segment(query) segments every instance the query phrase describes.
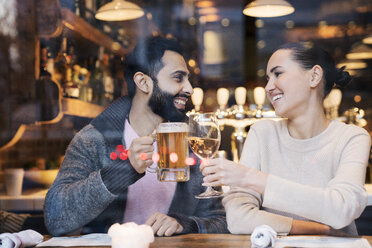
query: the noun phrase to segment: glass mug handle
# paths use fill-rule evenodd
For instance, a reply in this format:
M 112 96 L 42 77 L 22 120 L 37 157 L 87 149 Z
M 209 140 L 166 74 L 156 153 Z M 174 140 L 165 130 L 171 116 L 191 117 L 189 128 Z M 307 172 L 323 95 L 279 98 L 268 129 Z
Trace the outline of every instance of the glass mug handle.
M 150 166 L 146 168 L 146 171 L 150 173 L 157 173 L 157 166 L 154 168 L 153 168 Z M 155 140 L 156 140 L 157 135 L 156 130 L 155 128 L 151 135 L 150 136 Z

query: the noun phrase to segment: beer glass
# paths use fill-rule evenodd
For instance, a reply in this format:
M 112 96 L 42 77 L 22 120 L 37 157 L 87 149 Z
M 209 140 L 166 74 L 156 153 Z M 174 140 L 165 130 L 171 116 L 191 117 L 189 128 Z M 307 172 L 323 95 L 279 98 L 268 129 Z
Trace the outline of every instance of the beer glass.
M 194 153 L 203 161 L 213 157 L 216 153 L 220 145 L 221 136 L 218 124 L 217 119 L 214 113 L 203 113 L 199 114 L 193 114 L 189 116 L 189 140 L 190 146 Z M 223 196 L 223 192 L 215 190 L 213 187 L 207 187 L 206 191 L 194 197 L 199 199 L 203 199 L 219 197 Z
M 166 182 L 181 182 L 188 181 L 190 172 L 189 166 L 185 162 L 189 154 L 188 139 L 188 126 L 186 123 L 178 122 L 170 122 L 166 123 L 161 123 L 157 128 L 156 133 L 157 145 L 159 156 L 157 171 L 157 177 L 159 181 Z

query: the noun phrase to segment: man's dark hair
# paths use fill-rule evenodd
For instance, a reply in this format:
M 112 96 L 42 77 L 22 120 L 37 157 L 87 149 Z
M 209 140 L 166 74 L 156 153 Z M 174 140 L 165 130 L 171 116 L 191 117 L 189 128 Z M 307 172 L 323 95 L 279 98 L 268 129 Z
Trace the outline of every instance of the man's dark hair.
M 124 76 L 127 83 L 128 95 L 129 97 L 133 98 L 136 92 L 136 86 L 133 78 L 136 72 L 142 72 L 147 75 L 156 80 L 156 76 L 163 67 L 162 58 L 166 50 L 173 51 L 183 55 L 183 52 L 180 44 L 174 39 L 161 37 L 162 36 L 151 36 L 144 40 L 140 40 L 134 50 L 130 53 L 129 53 L 125 59 L 123 67 L 124 71 Z

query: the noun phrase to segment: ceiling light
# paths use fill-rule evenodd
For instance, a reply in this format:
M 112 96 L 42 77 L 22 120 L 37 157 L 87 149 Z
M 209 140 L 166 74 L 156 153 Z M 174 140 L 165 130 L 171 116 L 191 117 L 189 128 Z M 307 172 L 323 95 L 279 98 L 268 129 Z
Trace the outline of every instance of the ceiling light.
M 344 60 L 337 64 L 338 69 L 344 66 L 345 66 L 345 69 L 348 70 L 363 69 L 367 67 L 367 63 L 361 60 Z
M 356 44 L 358 45 L 353 45 L 351 50 L 346 56 L 347 59 L 372 59 L 372 49 L 367 46 L 363 44 Z
M 243 14 L 254 17 L 275 17 L 287 15 L 293 13 L 295 9 L 294 8 L 291 4 L 284 0 L 254 0 L 245 7 L 243 11 Z
M 372 44 L 372 35 L 370 35 L 366 37 L 361 41 L 365 44 Z
M 99 8 L 95 16 L 96 19 L 107 21 L 119 21 L 136 19 L 143 16 L 144 12 L 142 8 L 135 4 L 134 3 L 123 0 L 113 0 L 113 1 L 106 4 Z
M 195 3 L 196 7 L 201 8 L 210 7 L 214 6 L 214 3 L 211 1 L 199 1 Z

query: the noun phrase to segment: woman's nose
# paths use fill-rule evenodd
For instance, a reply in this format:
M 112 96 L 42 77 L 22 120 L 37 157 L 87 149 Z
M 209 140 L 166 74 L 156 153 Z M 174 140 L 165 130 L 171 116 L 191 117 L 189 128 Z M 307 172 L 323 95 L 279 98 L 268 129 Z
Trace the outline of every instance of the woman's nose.
M 269 79 L 265 87 L 266 94 L 267 93 L 268 93 L 274 89 L 275 87 L 274 83 L 272 79 Z

